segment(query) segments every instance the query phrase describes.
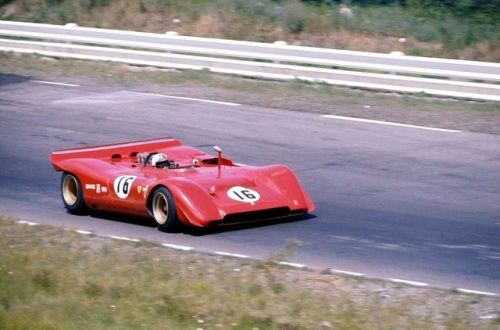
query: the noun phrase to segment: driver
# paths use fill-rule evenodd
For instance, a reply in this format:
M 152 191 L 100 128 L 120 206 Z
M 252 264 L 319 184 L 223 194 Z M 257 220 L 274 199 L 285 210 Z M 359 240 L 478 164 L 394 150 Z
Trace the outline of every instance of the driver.
M 152 155 L 150 159 L 151 165 L 155 167 L 169 166 L 170 165 L 169 162 L 167 155 L 166 155 L 162 153 L 158 153 L 153 155 Z
M 159 168 L 167 168 L 171 169 L 178 168 L 178 166 L 174 161 L 170 160 L 169 160 L 167 155 L 163 153 L 159 153 L 155 152 L 151 153 L 143 152 L 145 153 L 138 153 L 137 156 L 137 161 L 145 166 L 149 164 L 154 167 Z

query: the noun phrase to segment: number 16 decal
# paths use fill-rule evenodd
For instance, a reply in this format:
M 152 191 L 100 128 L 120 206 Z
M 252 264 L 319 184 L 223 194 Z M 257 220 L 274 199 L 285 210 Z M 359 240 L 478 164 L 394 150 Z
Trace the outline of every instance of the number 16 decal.
M 251 189 L 239 186 L 235 186 L 235 187 L 230 188 L 227 192 L 228 197 L 234 200 L 241 202 L 251 203 L 252 205 L 260 199 L 260 194 L 257 192 Z
M 114 181 L 114 190 L 116 194 L 120 199 L 124 199 L 127 198 L 130 192 L 133 181 L 136 179 L 136 176 L 118 176 Z

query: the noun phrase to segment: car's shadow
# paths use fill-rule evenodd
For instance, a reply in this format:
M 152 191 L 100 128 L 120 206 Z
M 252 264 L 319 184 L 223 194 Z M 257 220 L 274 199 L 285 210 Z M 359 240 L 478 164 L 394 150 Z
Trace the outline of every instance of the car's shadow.
M 245 230 L 260 227 L 264 227 L 296 222 L 316 218 L 316 216 L 311 214 L 305 214 L 307 215 L 293 217 L 282 219 L 262 220 L 243 223 L 223 225 L 203 228 L 183 225 L 174 233 L 181 233 L 196 236 L 210 235 L 233 231 Z M 119 222 L 153 228 L 157 227 L 156 223 L 153 218 L 135 216 L 123 214 L 98 211 L 92 211 L 86 214 L 87 215 L 93 218 L 110 221 Z
M 200 228 L 201 227 L 194 227 L 184 226 L 183 233 L 188 234 L 195 236 L 199 236 L 215 234 L 227 232 L 232 231 L 244 230 L 249 229 L 260 227 L 264 227 L 278 225 L 286 223 L 292 223 L 315 218 L 317 217 L 311 214 L 308 214 L 303 216 L 297 216 L 283 219 L 261 220 L 257 221 L 253 221 L 245 223 L 231 224 Z

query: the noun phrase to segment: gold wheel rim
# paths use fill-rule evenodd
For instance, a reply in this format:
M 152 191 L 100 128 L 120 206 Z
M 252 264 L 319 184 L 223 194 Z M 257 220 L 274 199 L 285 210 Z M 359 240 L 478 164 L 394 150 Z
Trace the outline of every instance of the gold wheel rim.
M 72 206 L 76 204 L 78 196 L 78 186 L 77 181 L 75 177 L 71 175 L 67 175 L 64 179 L 63 183 L 62 192 L 64 200 L 68 205 Z
M 161 225 L 165 224 L 167 220 L 168 216 L 169 209 L 168 208 L 168 203 L 166 198 L 163 193 L 158 193 L 155 197 L 153 204 L 153 211 L 154 217 L 157 223 Z

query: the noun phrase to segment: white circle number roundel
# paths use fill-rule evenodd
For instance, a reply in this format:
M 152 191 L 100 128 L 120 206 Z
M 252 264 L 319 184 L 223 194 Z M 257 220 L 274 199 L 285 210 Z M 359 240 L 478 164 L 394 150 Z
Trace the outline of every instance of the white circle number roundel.
M 133 182 L 136 178 L 136 176 L 118 176 L 114 181 L 114 190 L 116 194 L 120 199 L 124 199 L 127 198 L 131 190 L 131 187 Z
M 253 204 L 259 200 L 261 195 L 257 192 L 251 189 L 239 186 L 235 186 L 235 187 L 230 188 L 227 192 L 228 197 L 236 201 L 249 203 Z

